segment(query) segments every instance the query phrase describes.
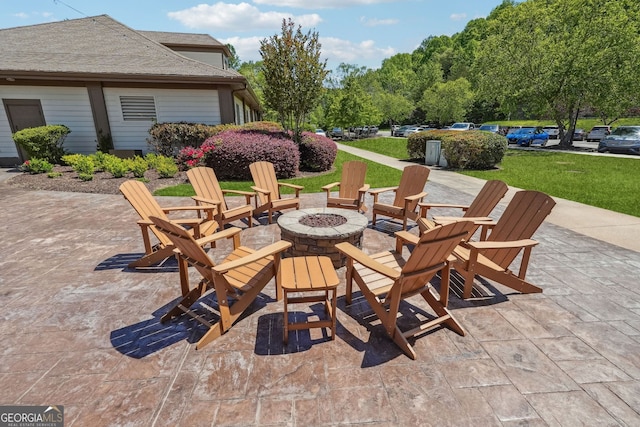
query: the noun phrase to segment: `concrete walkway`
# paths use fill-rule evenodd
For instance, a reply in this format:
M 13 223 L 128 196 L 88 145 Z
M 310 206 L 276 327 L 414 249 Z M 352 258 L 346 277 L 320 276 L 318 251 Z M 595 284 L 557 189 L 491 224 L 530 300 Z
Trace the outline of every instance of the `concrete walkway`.
M 447 329 L 435 329 L 411 341 L 418 356 L 416 361 L 407 358 L 388 337 L 362 297 L 347 305 L 344 299 L 344 268 L 339 269 L 337 338 L 332 342 L 319 330 L 293 332 L 286 347 L 282 342 L 283 303 L 275 300 L 274 284 L 268 285 L 245 316 L 227 333 L 197 352 L 192 344 L 204 334 L 202 326 L 184 317 L 164 324 L 158 320 L 177 301 L 180 291 L 175 261 L 169 260 L 162 267 L 143 271 L 130 270 L 125 265 L 140 256 L 143 245 L 135 213 L 122 196 L 23 190 L 0 183 L 0 237 L 4 247 L 0 263 L 0 342 L 0 405 L 64 405 L 65 426 L 505 426 L 640 426 L 640 292 L 638 280 L 640 253 L 552 222 L 547 220 L 533 237 L 541 243 L 533 249 L 527 279 L 544 289 L 542 294 L 523 295 L 486 280 L 476 280 L 472 299 L 460 299 L 459 279 L 454 274 L 449 309 L 468 332 L 462 337 Z M 466 204 L 472 200 L 480 183 L 435 169 L 426 189 L 432 199 Z M 365 228 L 363 247 L 369 254 L 393 248 L 398 222 L 379 221 L 376 228 Z M 240 221 L 242 244 L 256 249 L 281 238 L 278 225 L 263 222 L 249 229 Z M 433 313 L 420 297 L 414 297 L 400 306 L 402 326 L 410 327 Z M 321 304 L 302 304 L 292 309 L 296 320 L 314 320 L 324 311 Z M 202 314 L 215 322 L 216 299 L 208 294 L 197 306 Z M 317 193 L 302 195 L 302 208 L 324 206 L 325 194 Z M 226 240 L 209 253 L 217 263 L 231 250 Z M 191 204 L 189 199 L 159 198 L 161 205 Z M 190 272 L 193 284 L 199 279 L 196 271 Z M 381 201 L 389 202 L 392 196 L 384 193 Z M 497 206 L 496 217 L 505 208 Z

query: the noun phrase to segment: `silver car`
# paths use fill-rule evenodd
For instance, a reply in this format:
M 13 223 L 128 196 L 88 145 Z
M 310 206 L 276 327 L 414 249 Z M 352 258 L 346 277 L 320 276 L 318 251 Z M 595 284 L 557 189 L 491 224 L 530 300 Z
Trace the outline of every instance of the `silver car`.
M 594 126 L 587 135 L 586 139 L 588 140 L 586 141 L 591 141 L 598 142 L 611 133 L 611 127 L 609 126 Z
M 598 146 L 598 152 L 605 152 L 631 154 L 640 155 L 640 126 L 619 126 L 610 134 L 604 137 L 600 142 Z

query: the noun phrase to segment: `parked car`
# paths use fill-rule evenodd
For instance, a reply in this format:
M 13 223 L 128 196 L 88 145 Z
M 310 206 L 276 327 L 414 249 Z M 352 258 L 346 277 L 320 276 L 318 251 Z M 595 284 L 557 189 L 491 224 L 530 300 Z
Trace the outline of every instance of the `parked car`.
M 404 136 L 408 136 L 407 137 L 411 134 L 424 131 L 431 130 L 432 130 L 432 128 L 424 126 L 421 126 L 417 127 L 412 127 L 406 130 Z
M 404 136 L 404 132 L 409 128 L 411 127 L 415 127 L 415 125 L 404 125 L 399 127 L 393 131 L 392 136 L 400 137 Z
M 620 126 L 600 141 L 598 147 L 598 152 L 605 152 L 631 154 L 640 155 L 640 126 Z
M 544 147 L 548 141 L 549 136 L 542 128 L 524 127 L 526 128 L 521 128 L 507 134 L 506 136 L 508 143 L 515 144 L 522 146 L 540 145 Z
M 549 135 L 549 139 L 558 139 L 559 137 L 559 127 L 556 125 L 548 125 L 541 128 Z
M 326 132 L 322 129 L 316 129 L 315 132 L 315 134 L 325 136 L 327 136 Z
M 589 132 L 587 135 L 587 141 L 591 141 L 598 142 L 606 136 L 610 134 L 611 132 L 611 127 L 609 126 L 594 126 Z
M 458 122 L 460 123 L 455 123 L 448 128 L 449 130 L 460 131 L 464 131 L 473 130 L 477 127 L 474 123 L 464 122 Z
M 328 131 L 328 136 L 331 138 L 339 139 L 343 138 L 343 132 L 342 128 L 338 127 L 333 127 L 332 129 Z
M 585 129 L 576 128 L 574 131 L 573 136 L 573 140 L 576 141 L 584 141 L 584 140 L 586 136 L 586 132 L 583 130 Z
M 423 130 L 423 128 L 419 126 L 413 126 L 408 128 L 404 131 L 402 136 L 407 137 L 411 134 L 414 133 L 418 132 Z
M 495 133 L 499 133 L 500 129 L 500 126 L 497 124 L 482 124 L 479 128 L 478 130 L 486 131 Z

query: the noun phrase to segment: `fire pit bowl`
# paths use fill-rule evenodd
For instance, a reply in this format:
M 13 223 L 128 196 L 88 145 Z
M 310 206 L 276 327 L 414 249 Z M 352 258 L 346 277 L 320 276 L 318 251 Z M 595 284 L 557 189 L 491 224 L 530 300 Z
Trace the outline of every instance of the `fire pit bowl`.
M 359 248 L 361 247 L 363 232 L 369 222 L 364 215 L 352 210 L 329 208 L 314 208 L 312 209 L 304 209 L 288 212 L 278 217 L 277 222 L 281 230 L 281 239 L 292 243 L 292 247 L 287 250 L 285 256 L 328 256 L 332 261 L 334 268 L 340 268 L 346 264 L 346 258 L 335 247 L 336 243 L 348 242 Z

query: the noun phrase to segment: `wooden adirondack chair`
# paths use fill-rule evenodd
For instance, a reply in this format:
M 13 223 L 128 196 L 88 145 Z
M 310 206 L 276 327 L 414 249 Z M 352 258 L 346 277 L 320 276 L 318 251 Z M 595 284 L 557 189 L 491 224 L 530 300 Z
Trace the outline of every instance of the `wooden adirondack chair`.
M 427 194 L 424 190 L 430 171 L 429 168 L 419 165 L 412 165 L 404 168 L 399 185 L 397 187 L 393 187 L 370 190 L 369 192 L 373 197 L 372 225 L 376 225 L 376 216 L 379 214 L 403 220 L 403 230 L 407 229 L 407 219 L 415 220 L 418 216 L 417 211 L 418 204 Z M 378 202 L 378 198 L 379 194 L 387 191 L 395 191 L 395 197 L 392 204 L 387 204 Z
M 263 161 L 250 164 L 250 171 L 255 185 L 251 187 L 257 194 L 254 212 L 257 215 L 265 211 L 268 213 L 268 223 L 272 224 L 272 213 L 289 208 L 294 208 L 299 209 L 299 193 L 304 187 L 297 185 L 286 183 L 281 183 L 277 181 L 275 171 L 272 163 Z M 280 187 L 288 187 L 295 190 L 295 197 L 283 198 L 280 193 Z
M 460 221 L 435 228 L 421 235 L 417 244 L 408 259 L 404 260 L 400 252 L 384 252 L 369 256 L 349 243 L 339 243 L 336 247 L 347 256 L 346 283 L 346 301 L 349 305 L 352 301 L 352 282 L 355 281 L 364 296 L 382 323 L 386 332 L 395 343 L 412 359 L 416 358 L 415 351 L 406 339 L 439 325 L 444 325 L 461 335 L 465 334 L 463 327 L 454 319 L 447 306 L 449 287 L 449 260 L 454 249 L 469 233 L 473 226 L 472 221 Z M 397 319 L 401 301 L 417 294 L 421 295 L 437 315 L 434 319 L 427 321 L 412 329 L 404 332 L 399 329 Z M 439 297 L 436 296 L 430 281 L 439 271 L 441 276 Z
M 251 198 L 256 194 L 251 192 L 232 190 L 222 190 L 213 169 L 208 167 L 195 167 L 187 171 L 187 176 L 196 193 L 193 197 L 197 205 L 211 205 L 215 206 L 214 218 L 219 224 L 220 228 L 224 228 L 227 223 L 246 217 L 248 222 L 248 226 L 252 228 L 252 221 L 253 209 L 251 203 Z M 228 208 L 225 198 L 225 194 L 233 194 L 245 196 L 245 204 L 234 208 Z
M 196 349 L 200 349 L 229 330 L 267 284 L 276 276 L 280 262 L 280 254 L 292 245 L 288 242 L 279 241 L 258 250 L 254 250 L 240 245 L 240 228 L 231 227 L 215 234 L 217 238 L 233 238 L 234 249 L 219 265 L 215 265 L 204 250 L 183 227 L 175 223 L 156 217 L 150 217 L 155 226 L 169 237 L 177 249 L 180 261 L 181 288 L 189 290 L 187 266 L 194 266 L 203 278 L 196 287 L 188 291 L 184 298 L 162 317 L 161 321 L 165 322 L 184 313 L 194 318 L 209 329 L 196 344 Z M 219 320 L 214 324 L 193 313 L 190 307 L 199 299 L 206 294 L 209 289 L 215 291 L 218 305 Z M 278 289 L 277 294 L 280 300 L 283 290 Z M 235 300 L 231 305 L 229 299 Z
M 128 265 L 129 268 L 149 267 L 160 262 L 173 255 L 174 246 L 165 234 L 158 231 L 149 218 L 153 216 L 168 219 L 166 214 L 173 211 L 203 211 L 207 213 L 206 218 L 191 218 L 177 219 L 178 222 L 191 228 L 190 232 L 197 239 L 210 235 L 218 229 L 219 225 L 213 218 L 214 207 L 199 206 L 161 207 L 148 189 L 142 182 L 135 180 L 128 180 L 120 185 L 119 190 L 136 211 L 140 217 L 138 224 L 141 228 L 145 251 L 144 256 Z M 155 236 L 158 242 L 154 244 L 151 243 L 151 235 Z M 211 243 L 205 240 L 201 241 L 203 245 Z
M 499 180 L 491 180 L 486 182 L 473 201 L 470 205 L 453 204 L 424 202 L 419 204 L 420 210 L 420 217 L 424 218 L 427 220 L 419 222 L 422 232 L 435 227 L 439 224 L 460 219 L 468 219 L 476 222 L 476 227 L 470 234 L 471 237 L 480 225 L 488 225 L 482 228 L 480 240 L 485 240 L 488 226 L 494 225 L 492 218 L 488 216 L 503 197 L 504 197 L 508 190 L 507 184 Z M 428 210 L 434 208 L 461 208 L 464 214 L 460 217 L 433 216 L 433 220 L 426 219 L 427 218 Z
M 469 298 L 472 294 L 473 283 L 475 275 L 481 276 L 523 293 L 540 293 L 542 289 L 526 281 L 525 277 L 532 248 L 539 243 L 531 238 L 555 205 L 555 201 L 549 196 L 539 191 L 517 191 L 486 240 L 477 242 L 466 242 L 455 249 L 454 254 L 457 259 L 451 266 L 464 277 L 463 298 Z M 517 276 L 509 268 L 512 263 L 522 251 L 522 257 Z
M 332 207 L 348 209 L 355 209 L 364 212 L 367 210 L 364 204 L 364 198 L 365 194 L 370 188 L 369 184 L 365 184 L 365 179 L 367 167 L 367 163 L 360 161 L 347 161 L 343 165 L 341 181 L 328 184 L 322 187 L 327 196 L 327 207 Z M 331 192 L 334 187 L 339 187 L 338 197 L 332 197 Z

